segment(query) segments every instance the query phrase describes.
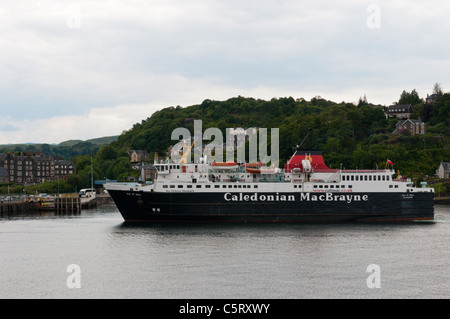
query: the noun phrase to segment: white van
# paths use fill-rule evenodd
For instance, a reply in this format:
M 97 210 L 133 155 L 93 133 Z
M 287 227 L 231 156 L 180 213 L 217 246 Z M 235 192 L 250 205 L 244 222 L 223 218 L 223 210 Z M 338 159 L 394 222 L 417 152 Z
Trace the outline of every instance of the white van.
M 88 188 L 90 189 L 81 189 L 79 193 L 80 197 L 91 197 L 95 195 L 95 189 L 94 189 Z

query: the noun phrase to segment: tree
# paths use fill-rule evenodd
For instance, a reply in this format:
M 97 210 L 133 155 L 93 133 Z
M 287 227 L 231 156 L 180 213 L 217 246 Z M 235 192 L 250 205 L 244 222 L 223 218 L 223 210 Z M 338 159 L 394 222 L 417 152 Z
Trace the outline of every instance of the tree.
M 438 97 L 443 95 L 443 91 L 440 83 L 435 83 L 433 90 L 433 94 L 436 94 Z
M 112 146 L 108 145 L 109 146 L 105 146 L 100 149 L 97 154 L 96 157 L 99 161 L 104 161 L 114 159 L 117 157 L 117 153 L 115 149 Z
M 368 102 L 365 93 L 363 98 L 360 97 L 358 103 L 357 107 L 358 106 L 359 107 L 363 106 L 368 105 Z
M 420 98 L 416 90 L 414 89 L 410 92 L 412 93 L 409 93 L 404 90 L 402 93 L 398 102 L 398 104 L 402 105 L 403 104 L 408 104 L 415 105 L 419 104 L 423 102 Z

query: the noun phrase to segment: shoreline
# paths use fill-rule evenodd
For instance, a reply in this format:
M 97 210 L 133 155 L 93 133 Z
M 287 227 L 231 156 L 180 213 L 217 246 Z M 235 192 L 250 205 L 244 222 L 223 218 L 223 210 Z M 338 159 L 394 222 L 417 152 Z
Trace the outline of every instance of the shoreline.
M 449 205 L 450 203 L 450 197 L 435 197 L 435 203 L 438 204 L 444 204 Z

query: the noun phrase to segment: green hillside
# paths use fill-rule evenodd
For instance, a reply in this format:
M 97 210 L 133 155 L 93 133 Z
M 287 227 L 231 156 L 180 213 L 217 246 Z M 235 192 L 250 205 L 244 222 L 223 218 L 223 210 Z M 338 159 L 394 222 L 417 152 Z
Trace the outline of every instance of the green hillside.
M 419 182 L 435 174 L 441 160 L 450 162 L 450 94 L 440 92 L 433 104 L 426 104 L 414 91 L 400 94 L 399 104 L 410 103 L 415 105 L 413 118 L 420 118 L 427 122 L 426 134 L 412 136 L 408 133 L 393 134 L 397 122 L 397 118 L 386 118 L 386 106 L 369 104 L 365 99 L 360 99 L 358 105 L 343 102 L 339 103 L 315 97 L 309 101 L 287 97 L 265 100 L 239 96 L 223 101 L 206 100 L 199 104 L 186 107 L 167 107 L 155 113 L 121 134 L 118 138 L 112 137 L 113 141 L 103 140 L 107 145 L 102 146 L 91 141 L 75 141 L 63 143 L 59 145 L 22 145 L 20 151 L 41 151 L 46 154 L 71 158 L 77 167 L 77 174 L 72 176 L 65 182 L 68 189 L 78 189 L 90 186 L 91 176 L 91 160 L 93 164 L 94 179 L 108 178 L 122 181 L 131 176 L 138 177 L 140 172 L 132 169 L 127 150 L 147 150 L 152 158 L 156 151 L 161 156 L 165 156 L 169 147 L 179 142 L 171 139 L 172 130 L 185 126 L 193 136 L 194 120 L 202 120 L 203 133 L 207 128 L 216 127 L 222 130 L 224 137 L 226 128 L 272 128 L 279 128 L 279 139 L 280 168 L 289 160 L 296 147 L 310 131 L 309 137 L 302 148 L 316 149 L 324 151 L 325 160 L 330 168 L 365 169 L 385 168 L 387 159 L 393 162 L 395 169 Z M 211 141 L 203 140 L 205 146 Z
M 416 176 L 433 175 L 441 160 L 450 160 L 449 140 L 450 134 L 450 94 L 442 93 L 437 101 L 431 106 L 425 105 L 424 100 L 419 100 L 412 118 L 423 118 L 426 114 L 427 134 L 412 136 L 407 133 L 399 135 L 392 134 L 398 121 L 395 117 L 387 120 L 384 106 L 370 104 L 361 98 L 358 105 L 343 102 L 339 103 L 314 97 L 311 101 L 289 97 L 275 98 L 269 101 L 238 96 L 224 101 L 205 100 L 200 104 L 183 108 L 179 106 L 166 108 L 155 113 L 119 136 L 118 140 L 107 147 L 109 153 L 125 152 L 130 149 L 146 150 L 150 153 L 165 154 L 169 146 L 178 142 L 171 140 L 171 133 L 177 127 L 187 127 L 193 135 L 193 119 L 203 120 L 203 131 L 210 127 L 216 127 L 222 130 L 225 137 L 225 128 L 243 127 L 280 128 L 280 161 L 282 166 L 289 159 L 295 146 L 302 141 L 310 128 L 311 134 L 303 147 L 323 150 L 325 159 L 329 166 L 335 167 L 368 169 L 385 167 L 386 160 L 390 159 L 401 173 Z M 399 100 L 415 96 L 415 89 L 411 93 L 403 92 Z
M 110 136 L 106 137 L 102 137 L 100 138 L 89 139 L 85 141 L 79 140 L 70 140 L 62 142 L 56 146 L 63 147 L 67 146 L 71 147 L 84 142 L 90 143 L 95 145 L 99 145 L 102 146 L 107 145 L 114 141 L 118 140 L 118 136 Z
M 107 145 L 119 138 L 117 136 L 101 137 L 84 141 L 80 140 L 71 140 L 63 142 L 59 144 L 16 144 L 0 145 L 0 152 L 14 152 L 18 153 L 37 152 L 41 152 L 47 155 L 58 157 L 62 157 L 68 160 L 75 156 L 81 155 L 94 154 L 103 146 Z

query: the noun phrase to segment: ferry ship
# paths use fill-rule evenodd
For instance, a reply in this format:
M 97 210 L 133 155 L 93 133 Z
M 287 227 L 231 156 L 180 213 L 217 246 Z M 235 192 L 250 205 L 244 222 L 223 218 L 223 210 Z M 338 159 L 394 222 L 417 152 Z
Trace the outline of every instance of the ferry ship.
M 354 170 L 332 169 L 326 166 L 321 151 L 297 149 L 283 169 L 265 167 L 259 163 L 239 164 L 231 162 L 217 163 L 208 163 L 204 157 L 198 163 L 154 163 L 158 175 L 153 182 L 142 184 L 109 183 L 105 186 L 126 222 L 286 222 L 401 221 L 432 220 L 434 216 L 434 190 L 423 183 L 421 188 L 416 188 L 408 179 L 394 179 L 395 172 L 391 167 L 381 170 Z

